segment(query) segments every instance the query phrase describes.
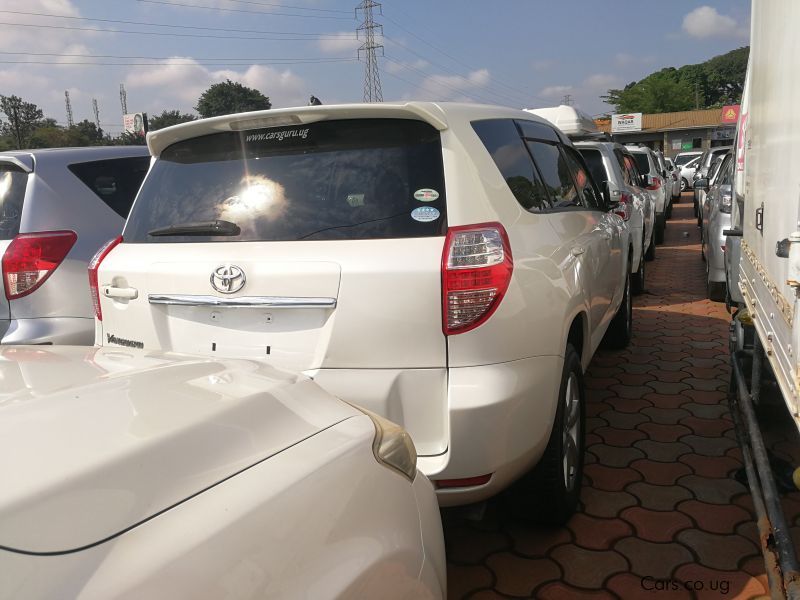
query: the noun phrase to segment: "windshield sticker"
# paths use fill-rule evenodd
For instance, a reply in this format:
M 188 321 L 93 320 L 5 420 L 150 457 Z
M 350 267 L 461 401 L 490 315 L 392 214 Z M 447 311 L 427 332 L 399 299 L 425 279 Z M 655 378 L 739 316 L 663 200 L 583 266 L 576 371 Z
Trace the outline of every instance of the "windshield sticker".
M 364 200 L 365 195 L 363 194 L 348 194 L 346 201 L 350 207 L 362 207 L 365 205 Z
M 433 202 L 439 198 L 439 194 L 436 190 L 427 188 L 416 190 L 413 195 L 416 200 L 424 202 Z
M 437 220 L 440 216 L 440 211 L 433 207 L 424 206 L 416 208 L 411 212 L 411 218 L 419 222 L 429 222 Z
M 266 133 L 249 134 L 245 136 L 245 142 L 254 142 L 272 140 L 276 140 L 281 141 L 290 138 L 298 138 L 305 139 L 308 137 L 309 129 L 299 129 L 275 131 L 271 131 Z

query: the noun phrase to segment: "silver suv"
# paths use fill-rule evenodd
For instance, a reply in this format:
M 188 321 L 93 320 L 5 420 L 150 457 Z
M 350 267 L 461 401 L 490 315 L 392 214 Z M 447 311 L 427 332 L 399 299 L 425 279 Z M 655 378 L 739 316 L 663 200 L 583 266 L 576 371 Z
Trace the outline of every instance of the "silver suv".
M 0 295 L 0 344 L 92 344 L 94 339 L 93 310 L 86 273 L 88 261 L 108 238 L 119 234 L 149 165 L 149 153 L 145 147 L 90 147 L 6 152 L 0 155 L 0 248 L 4 293 Z
M 654 232 L 656 245 L 663 243 L 667 216 L 671 201 L 666 182 L 666 177 L 662 173 L 657 156 L 652 149 L 643 146 L 625 146 L 632 155 L 636 161 L 637 168 L 643 177 L 643 182 L 650 195 L 655 206 L 655 225 Z
M 637 168 L 635 160 L 630 152 L 621 144 L 607 141 L 577 141 L 575 146 L 583 157 L 595 181 L 602 186 L 607 184 L 609 196 L 617 207 L 614 212 L 624 219 L 630 231 L 633 245 L 633 252 L 631 276 L 634 291 L 639 293 L 645 290 L 645 260 L 653 260 L 655 256 L 655 241 L 653 233 L 655 222 L 655 205 L 643 184 L 642 177 Z

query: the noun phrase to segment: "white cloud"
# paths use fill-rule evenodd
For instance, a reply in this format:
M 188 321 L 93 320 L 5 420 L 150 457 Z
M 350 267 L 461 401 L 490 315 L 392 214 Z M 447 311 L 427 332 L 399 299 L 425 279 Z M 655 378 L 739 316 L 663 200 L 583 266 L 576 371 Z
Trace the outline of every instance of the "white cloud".
M 715 8 L 705 5 L 697 8 L 687 14 L 683 20 L 682 28 L 690 37 L 701 39 L 716 37 L 728 37 L 733 36 L 746 38 L 749 34 L 746 28 L 740 26 L 734 18 L 729 16 L 720 14 Z
M 552 59 L 540 59 L 532 61 L 532 65 L 533 69 L 538 72 L 545 71 L 556 65 L 556 61 Z
M 564 95 L 574 91 L 574 87 L 566 85 L 554 85 L 543 88 L 538 94 L 539 97 L 550 99 L 561 99 Z
M 421 70 L 426 68 L 430 65 L 426 60 L 419 59 L 411 62 L 388 61 L 384 63 L 385 69 L 388 73 L 397 74 L 407 70 Z
M 469 101 L 473 100 L 469 97 L 469 91 L 486 87 L 491 79 L 489 70 L 485 68 L 470 72 L 466 77 L 452 75 L 435 75 L 427 77 L 421 84 L 416 97 L 419 99 Z
M 230 69 L 212 71 L 190 58 L 174 57 L 166 64 L 134 68 L 124 80 L 129 92 L 129 99 L 137 90 L 141 90 L 148 99 L 148 110 L 178 107 L 183 110 L 193 107 L 201 94 L 212 84 L 228 79 L 259 90 L 269 97 L 274 107 L 296 106 L 306 104 L 309 91 L 307 83 L 289 70 L 281 71 L 264 65 L 253 65 L 241 72 Z
M 0 26 L 0 50 L 26 51 L 44 53 L 65 52 L 70 45 L 79 44 L 85 39 L 95 37 L 100 34 L 84 31 L 76 31 L 63 29 L 36 27 L 28 27 L 24 25 L 33 23 L 46 25 L 55 23 L 51 21 L 44 21 L 33 19 L 29 16 L 7 13 L 2 15 L 3 22 L 9 24 Z M 80 16 L 80 12 L 71 0 L 27 0 L 23 6 L 8 6 L 9 9 L 22 10 L 26 12 L 72 16 Z M 0 2 L 0 7 L 5 7 L 6 2 Z
M 341 31 L 330 34 L 326 34 L 325 38 L 318 40 L 319 49 L 323 52 L 329 54 L 333 54 L 344 53 L 345 55 L 354 54 L 356 50 L 360 47 L 363 41 L 356 38 L 355 34 L 351 31 Z

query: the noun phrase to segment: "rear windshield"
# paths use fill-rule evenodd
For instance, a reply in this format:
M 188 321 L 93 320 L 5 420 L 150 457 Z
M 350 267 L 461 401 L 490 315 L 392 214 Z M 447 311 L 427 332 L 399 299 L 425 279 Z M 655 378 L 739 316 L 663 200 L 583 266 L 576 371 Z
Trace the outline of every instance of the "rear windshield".
M 699 157 L 700 155 L 696 154 L 692 155 L 688 154 L 683 154 L 675 157 L 674 161 L 677 166 L 682 166 L 694 159 Z
M 19 232 L 24 199 L 28 178 L 28 174 L 17 166 L 7 163 L 0 163 L 0 240 L 9 240 L 16 236 Z
M 392 119 L 361 119 L 320 122 L 306 125 L 214 134 L 179 142 L 164 150 L 149 174 L 132 209 L 124 233 L 125 242 L 198 242 L 366 239 L 423 237 L 443 235 L 446 229 L 446 204 L 440 135 L 433 127 L 419 121 Z M 220 219 L 236 225 L 237 235 L 163 235 L 147 234 L 167 227 L 210 222 Z
M 129 157 L 79 163 L 75 163 L 68 166 L 69 170 L 101 200 L 123 219 L 127 217 L 137 192 L 148 170 L 150 159 L 149 155 L 139 157 Z
M 603 158 L 601 154 L 598 150 L 583 148 L 577 148 L 583 157 L 595 182 L 600 186 L 602 186 L 603 182 L 610 180 L 603 162 Z
M 650 167 L 648 159 L 648 155 L 644 153 L 638 153 L 631 153 L 636 162 L 638 170 L 643 174 L 650 174 Z

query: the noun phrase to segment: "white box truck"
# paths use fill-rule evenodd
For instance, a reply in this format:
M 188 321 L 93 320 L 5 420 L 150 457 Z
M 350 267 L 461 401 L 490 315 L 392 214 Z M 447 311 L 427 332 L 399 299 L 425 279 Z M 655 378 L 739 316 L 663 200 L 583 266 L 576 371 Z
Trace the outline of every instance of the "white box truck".
M 752 0 L 750 57 L 735 141 L 735 164 L 733 222 L 726 241 L 726 266 L 730 305 L 737 307 L 731 326 L 732 385 L 729 397 L 755 508 L 772 595 L 800 597 L 798 565 L 755 410 L 761 399 L 762 380 L 773 375 L 792 420 L 800 430 L 800 285 L 800 113 L 796 108 L 800 95 L 800 81 L 794 74 L 800 63 L 800 44 L 796 44 L 796 32 L 800 23 L 800 2 Z

